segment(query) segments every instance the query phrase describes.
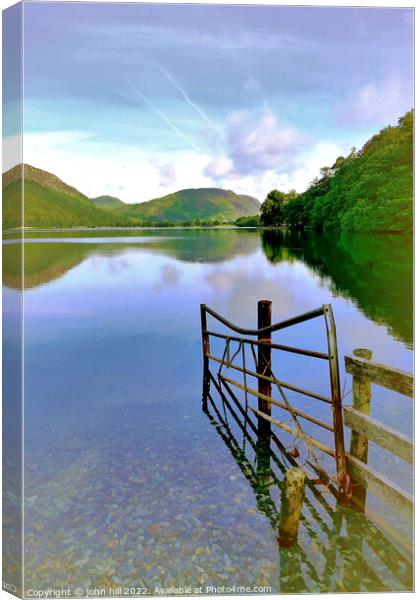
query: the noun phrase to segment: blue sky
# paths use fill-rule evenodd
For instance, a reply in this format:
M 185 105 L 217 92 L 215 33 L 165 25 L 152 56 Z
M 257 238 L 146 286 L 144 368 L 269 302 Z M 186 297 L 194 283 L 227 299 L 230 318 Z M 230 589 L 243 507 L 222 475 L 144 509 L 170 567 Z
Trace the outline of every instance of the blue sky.
M 395 123 L 398 117 L 412 107 L 413 12 L 409 9 L 177 5 L 62 3 L 26 3 L 24 7 L 24 105 L 25 161 L 55 173 L 88 195 L 114 194 L 129 202 L 142 201 L 186 187 L 219 186 L 255 195 L 261 200 L 273 188 L 303 190 L 322 166 L 332 164 L 337 156 L 348 152 L 352 146 L 359 147 L 382 126 Z

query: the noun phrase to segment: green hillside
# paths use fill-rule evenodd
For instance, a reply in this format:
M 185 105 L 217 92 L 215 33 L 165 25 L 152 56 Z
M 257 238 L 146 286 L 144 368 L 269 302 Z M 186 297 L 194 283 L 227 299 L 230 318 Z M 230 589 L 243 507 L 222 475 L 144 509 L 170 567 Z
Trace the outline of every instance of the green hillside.
M 74 188 L 69 186 L 52 174 L 25 164 L 24 169 L 24 227 L 48 228 L 85 227 L 127 225 L 128 223 L 124 217 L 114 215 L 96 207 L 91 200 Z M 21 177 L 22 165 L 18 165 L 3 174 L 3 229 L 21 227 L 21 190 L 22 184 Z
M 272 204 L 264 206 L 261 216 L 264 225 L 270 225 L 263 216 L 276 213 L 282 222 L 292 227 L 305 227 L 328 230 L 375 231 L 411 231 L 413 227 L 413 110 L 399 119 L 397 126 L 388 126 L 368 141 L 360 151 L 353 150 L 347 157 L 339 157 L 332 167 L 322 168 L 320 177 L 314 180 L 304 193 L 297 195 L 296 193 L 280 194 L 278 207 Z M 268 221 L 273 220 L 270 215 Z
M 52 174 L 26 164 L 24 164 L 24 227 L 49 228 L 137 226 L 159 224 L 169 224 L 215 222 L 224 223 L 233 222 L 240 217 L 252 215 L 259 210 L 260 204 L 255 198 L 216 188 L 183 190 L 142 204 L 127 204 L 115 197 L 105 195 L 90 199 L 76 189 L 68 185 Z M 3 229 L 17 228 L 22 225 L 21 218 L 22 165 L 18 165 L 3 174 Z
M 116 209 L 121 208 L 125 206 L 124 202 L 118 198 L 112 196 L 106 195 L 96 197 L 91 199 L 95 206 L 104 210 L 112 211 Z
M 167 221 L 173 223 L 180 223 L 192 221 L 205 221 L 234 222 L 238 217 L 253 215 L 259 211 L 260 204 L 256 198 L 244 195 L 238 195 L 232 191 L 215 188 L 201 188 L 197 189 L 185 189 L 169 195 L 139 204 L 127 205 L 113 212 L 133 219 L 138 219 L 150 222 L 158 222 Z

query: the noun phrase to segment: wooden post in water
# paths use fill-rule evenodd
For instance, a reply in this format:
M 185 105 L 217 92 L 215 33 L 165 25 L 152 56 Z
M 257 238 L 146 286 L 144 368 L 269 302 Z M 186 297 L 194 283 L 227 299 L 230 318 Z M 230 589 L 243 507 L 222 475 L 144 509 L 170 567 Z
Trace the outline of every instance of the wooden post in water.
M 370 416 L 371 390 L 371 384 L 369 380 L 362 375 L 354 375 L 352 387 L 353 389 L 353 409 L 357 410 Z M 350 454 L 367 464 L 368 454 L 368 438 L 352 429 L 350 447 Z M 354 356 L 367 360 L 371 360 L 373 355 L 372 351 L 364 348 L 358 348 L 353 351 Z
M 257 373 L 271 378 L 271 345 L 271 332 L 267 333 L 258 333 L 258 341 L 267 342 L 267 345 L 258 344 L 258 358 Z M 258 303 L 258 329 L 271 326 L 272 322 L 272 302 L 268 300 L 260 300 Z M 258 378 L 258 392 L 271 398 L 271 382 Z M 271 403 L 262 398 L 258 398 L 258 410 L 263 413 L 271 416 Z M 271 423 L 263 418 L 259 418 L 259 431 L 261 435 L 269 434 L 271 430 Z
M 202 341 L 203 363 L 203 401 L 205 401 L 207 397 L 209 390 L 210 381 L 209 374 L 209 365 L 210 343 L 209 336 L 207 332 L 207 320 L 206 305 L 201 303 L 200 308 L 201 319 Z
M 297 537 L 299 524 L 303 503 L 306 477 L 306 473 L 302 468 L 296 467 L 292 467 L 286 472 L 283 484 L 281 502 L 281 512 L 279 532 L 279 545 L 285 547 L 292 545 L 295 541 Z
M 353 390 L 353 409 L 357 410 L 365 414 L 370 415 L 371 407 L 371 384 L 369 379 L 361 374 L 353 376 L 353 382 L 352 386 Z M 367 437 L 352 429 L 350 444 L 350 453 L 365 464 L 368 462 L 368 449 L 369 441 Z M 360 510 L 365 511 L 366 493 L 366 487 L 359 485 L 353 489 L 353 504 Z M 370 361 L 373 357 L 373 353 L 370 349 L 358 348 L 352 352 L 357 357 Z

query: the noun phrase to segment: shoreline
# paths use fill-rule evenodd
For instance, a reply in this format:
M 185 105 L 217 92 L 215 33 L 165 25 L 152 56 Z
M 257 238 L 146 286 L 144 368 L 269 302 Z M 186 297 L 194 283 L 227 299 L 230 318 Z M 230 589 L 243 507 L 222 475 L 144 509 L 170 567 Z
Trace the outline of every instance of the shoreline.
M 28 233 L 51 232 L 73 232 L 77 233 L 90 232 L 103 232 L 122 231 L 129 232 L 134 231 L 167 230 L 234 230 L 238 231 L 243 230 L 274 231 L 288 231 L 298 233 L 304 233 L 313 232 L 322 235 L 334 233 L 373 234 L 413 235 L 414 231 L 390 230 L 366 230 L 362 231 L 345 229 L 320 231 L 308 228 L 304 229 L 297 229 L 284 226 L 267 227 L 249 226 L 224 225 L 212 226 L 185 226 L 181 225 L 165 226 L 160 226 L 115 227 L 95 227 L 89 228 L 85 227 L 63 228 L 13 228 L 2 230 L 3 235 L 21 233 L 23 234 Z

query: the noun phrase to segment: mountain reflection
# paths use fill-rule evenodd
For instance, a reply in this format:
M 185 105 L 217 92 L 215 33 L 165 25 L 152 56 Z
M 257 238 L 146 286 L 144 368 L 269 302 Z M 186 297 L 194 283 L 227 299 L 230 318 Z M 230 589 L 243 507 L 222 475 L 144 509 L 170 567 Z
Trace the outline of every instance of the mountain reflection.
M 30 289 L 44 285 L 61 277 L 91 256 L 106 256 L 141 250 L 165 255 L 181 262 L 210 264 L 221 263 L 239 255 L 253 254 L 259 248 L 259 241 L 254 232 L 230 229 L 224 230 L 157 230 L 131 233 L 123 232 L 89 232 L 88 238 L 84 232 L 56 232 L 46 241 L 44 237 L 38 239 L 33 235 L 27 236 L 27 241 L 24 245 L 24 289 Z M 3 244 L 3 282 L 8 288 L 21 289 L 21 261 L 22 245 L 17 242 Z

